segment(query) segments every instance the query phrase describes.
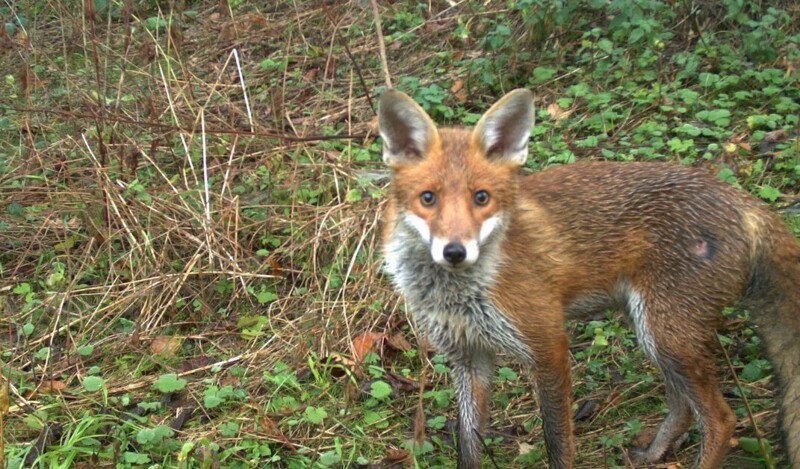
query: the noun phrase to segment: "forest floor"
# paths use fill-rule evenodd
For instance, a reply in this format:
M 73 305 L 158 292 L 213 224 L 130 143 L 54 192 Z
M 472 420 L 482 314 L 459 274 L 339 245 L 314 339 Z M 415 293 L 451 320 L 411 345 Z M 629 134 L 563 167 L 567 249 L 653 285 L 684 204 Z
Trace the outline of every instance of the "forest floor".
M 446 361 L 420 341 L 380 267 L 380 214 L 388 179 L 376 133 L 375 104 L 386 84 L 373 11 L 368 1 L 276 1 L 263 8 L 244 1 L 66 1 L 2 3 L 0 36 L 0 266 L 0 451 L 7 467 L 199 467 L 454 467 L 454 405 Z M 800 3 L 789 1 L 724 0 L 719 2 L 613 0 L 433 1 L 425 2 L 378 1 L 389 79 L 443 125 L 471 125 L 502 94 L 518 86 L 534 90 L 538 110 L 527 171 L 583 160 L 654 160 L 701 167 L 765 200 L 800 236 Z M 627 447 L 645 444 L 666 412 L 663 381 L 618 312 L 609 311 L 586 322 L 570 323 L 578 468 L 631 467 Z M 720 337 L 719 379 L 738 422 L 725 467 L 786 466 L 777 430 L 772 373 L 743 311 L 731 309 Z M 511 361 L 502 361 L 496 375 L 490 429 L 486 436 L 486 467 L 533 467 L 546 465 L 539 410 L 528 372 Z M 689 467 L 700 446 L 695 428 L 687 441 L 662 467 Z

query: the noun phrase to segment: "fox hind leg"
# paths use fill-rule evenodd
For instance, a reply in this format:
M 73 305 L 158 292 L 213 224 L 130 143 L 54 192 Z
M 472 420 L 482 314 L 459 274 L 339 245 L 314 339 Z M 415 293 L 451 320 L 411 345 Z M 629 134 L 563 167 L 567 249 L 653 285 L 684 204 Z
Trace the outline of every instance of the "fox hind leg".
M 671 380 L 667 380 L 667 400 L 669 412 L 659 428 L 658 433 L 646 448 L 631 448 L 631 454 L 635 462 L 650 464 L 655 464 L 663 460 L 669 450 L 673 449 L 676 441 L 686 432 L 693 421 L 691 406 L 682 391 L 675 388 Z
M 682 434 L 686 431 L 692 420 L 692 413 L 697 418 L 702 436 L 702 445 L 697 461 L 697 468 L 718 467 L 725 454 L 736 423 L 734 415 L 722 396 L 716 374 L 715 352 L 717 348 L 715 320 L 719 315 L 717 308 L 698 308 L 702 301 L 672 301 L 653 295 L 635 304 L 629 304 L 629 313 L 633 318 L 639 340 L 661 371 L 667 384 L 667 398 L 670 410 L 657 435 L 646 449 L 639 454 L 644 462 L 651 464 L 659 462 Z

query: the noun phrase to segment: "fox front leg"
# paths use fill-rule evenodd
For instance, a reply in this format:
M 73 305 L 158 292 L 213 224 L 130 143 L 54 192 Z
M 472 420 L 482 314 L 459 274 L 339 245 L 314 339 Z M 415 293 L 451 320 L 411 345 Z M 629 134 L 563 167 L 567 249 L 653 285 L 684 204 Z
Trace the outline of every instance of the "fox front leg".
M 547 344 L 538 342 L 534 352 L 535 371 L 534 376 L 539 395 L 545 440 L 549 461 L 549 466 L 554 469 L 571 468 L 574 462 L 574 452 L 571 401 L 571 382 L 568 349 L 568 340 L 563 332 L 547 339 Z
M 494 371 L 494 353 L 486 350 L 473 350 L 457 358 L 451 358 L 452 373 L 455 383 L 455 390 L 458 406 L 458 469 L 476 469 L 481 467 L 482 433 L 486 423 L 489 403 L 491 396 L 491 382 Z

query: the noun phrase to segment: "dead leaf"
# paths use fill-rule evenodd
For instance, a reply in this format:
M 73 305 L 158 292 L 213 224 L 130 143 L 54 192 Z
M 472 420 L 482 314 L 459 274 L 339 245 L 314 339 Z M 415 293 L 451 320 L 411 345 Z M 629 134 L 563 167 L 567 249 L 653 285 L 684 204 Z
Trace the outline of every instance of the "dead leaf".
M 410 465 L 413 461 L 409 452 L 401 449 L 395 448 L 389 448 L 382 462 L 384 464 L 391 464 Z
M 591 417 L 597 413 L 599 403 L 597 399 L 586 399 L 579 402 L 576 410 L 573 416 L 573 421 L 578 421 L 585 420 Z
M 407 340 L 402 332 L 398 332 L 386 338 L 386 344 L 395 349 L 401 351 L 410 351 L 413 347 Z
M 518 454 L 520 455 L 524 455 L 529 453 L 536 448 L 534 447 L 536 446 L 523 442 L 519 442 L 518 444 L 519 450 Z
M 7 384 L 0 379 L 0 415 L 4 415 L 8 412 L 10 399 L 9 400 L 8 388 Z
M 564 110 L 556 103 L 554 102 L 547 106 L 547 111 L 553 120 L 560 120 L 565 118 L 569 116 L 572 112 L 571 110 Z
M 420 388 L 420 383 L 404 376 L 393 372 L 387 372 L 386 377 L 392 387 L 396 391 L 402 391 L 407 393 L 418 392 Z
M 156 336 L 150 344 L 149 351 L 152 355 L 157 355 L 166 358 L 172 358 L 180 348 L 183 340 L 181 338 L 174 336 Z
M 266 260 L 270 268 L 270 274 L 279 277 L 283 277 L 283 268 L 280 263 L 275 256 L 271 255 Z
M 780 129 L 773 131 L 769 132 L 764 135 L 763 141 L 767 143 L 777 143 L 786 140 L 788 136 L 785 130 Z
M 464 84 L 462 80 L 456 80 L 450 89 L 454 96 L 457 101 L 461 103 L 465 103 L 467 99 L 466 90 Z
M 291 450 L 295 450 L 296 448 L 294 444 L 290 442 L 290 441 L 280 429 L 278 425 L 268 416 L 264 415 L 259 420 L 259 424 L 261 431 L 265 434 L 267 438 L 279 443 Z
M 42 393 L 57 393 L 61 391 L 66 388 L 66 383 L 62 381 L 58 380 L 48 380 L 43 382 L 39 389 Z
M 371 352 L 376 352 L 381 348 L 386 337 L 385 334 L 374 332 L 366 332 L 352 339 L 352 354 L 356 363 L 360 363 L 367 354 Z

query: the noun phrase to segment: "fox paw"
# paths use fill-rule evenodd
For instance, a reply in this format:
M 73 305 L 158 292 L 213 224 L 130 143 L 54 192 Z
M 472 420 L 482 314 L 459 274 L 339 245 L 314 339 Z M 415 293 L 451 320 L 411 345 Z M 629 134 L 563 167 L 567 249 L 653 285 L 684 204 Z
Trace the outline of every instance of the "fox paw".
M 632 463 L 637 467 L 647 467 L 657 465 L 663 462 L 669 453 L 677 452 L 680 448 L 688 439 L 688 432 L 678 437 L 668 448 L 655 448 L 652 444 L 647 447 L 633 447 L 629 448 L 628 453 Z

